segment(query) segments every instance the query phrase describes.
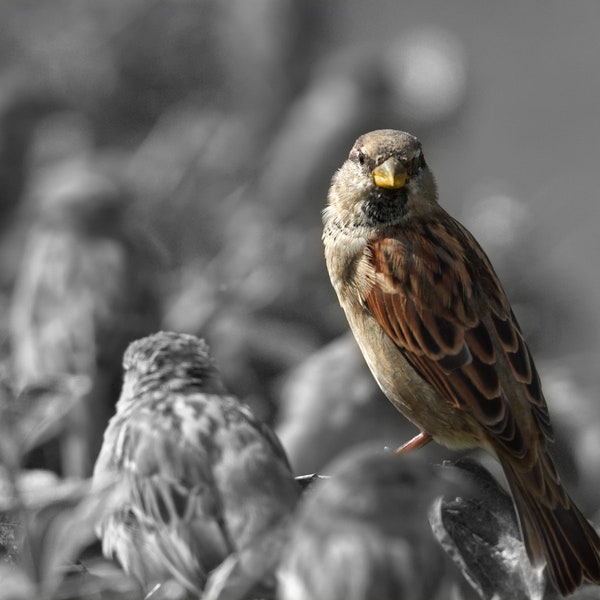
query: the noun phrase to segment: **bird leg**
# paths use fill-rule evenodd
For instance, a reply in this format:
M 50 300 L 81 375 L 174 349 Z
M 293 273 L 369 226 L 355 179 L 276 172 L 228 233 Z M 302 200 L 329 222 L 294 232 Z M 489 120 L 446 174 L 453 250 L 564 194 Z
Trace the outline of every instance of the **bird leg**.
M 421 447 L 432 441 L 432 437 L 429 433 L 421 432 L 395 450 L 394 453 L 396 455 L 402 455 Z

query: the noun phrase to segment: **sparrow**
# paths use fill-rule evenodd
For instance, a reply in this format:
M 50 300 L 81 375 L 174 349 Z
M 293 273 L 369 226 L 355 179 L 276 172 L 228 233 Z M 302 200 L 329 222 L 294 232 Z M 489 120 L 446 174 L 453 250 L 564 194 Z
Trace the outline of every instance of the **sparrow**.
M 438 496 L 460 489 L 459 480 L 428 463 L 419 456 L 405 456 L 400 459 L 378 442 L 372 440 L 347 449 L 323 469 L 328 477 L 314 482 L 300 501 L 279 570 L 279 600 L 310 600 L 315 598 L 333 600 L 395 600 L 399 598 L 446 598 L 453 573 L 459 582 L 463 578 L 449 561 L 429 526 L 427 512 Z
M 512 494 L 528 556 L 534 566 L 546 566 L 553 583 L 562 594 L 572 593 L 586 579 L 600 585 L 600 538 L 565 491 L 546 447 L 552 439 L 552 425 L 536 367 L 512 308 L 489 259 L 471 233 L 438 204 L 436 183 L 417 138 L 407 133 L 388 129 L 366 133 L 357 139 L 346 161 L 333 176 L 323 217 L 325 256 L 329 275 L 352 332 L 373 375 L 389 400 L 420 430 L 417 436 L 397 450 L 402 453 L 433 440 L 451 449 L 482 448 L 499 460 Z
M 160 321 L 160 303 L 156 282 L 157 265 L 150 241 L 132 230 L 127 211 L 129 199 L 128 191 L 110 176 L 91 163 L 70 162 L 56 167 L 41 180 L 34 196 L 35 212 L 26 242 L 11 300 L 10 321 L 10 339 L 13 376 L 18 388 L 56 377 L 79 376 L 90 379 L 90 390 L 65 420 L 65 433 L 60 437 L 59 465 L 47 464 L 67 476 L 89 477 L 102 442 L 102 435 L 114 410 L 121 383 L 121 358 L 128 343 L 157 329 Z
M 292 512 L 300 495 L 300 488 L 293 478 L 285 453 L 274 433 L 254 416 L 238 398 L 227 393 L 206 342 L 192 335 L 161 331 L 131 343 L 123 355 L 123 386 L 114 415 L 105 432 L 103 445 L 94 470 L 94 481 L 99 483 L 108 478 L 117 480 L 115 493 L 120 499 L 116 509 L 103 516 L 97 528 L 105 557 L 117 559 L 125 571 L 139 580 L 147 593 L 170 580 L 176 580 L 193 597 L 199 597 L 211 571 L 234 553 L 243 556 L 237 564 L 238 570 L 249 566 L 259 576 L 270 574 L 255 571 L 257 563 L 267 568 L 274 567 L 276 560 L 269 564 L 263 556 L 252 556 L 251 548 L 269 548 L 268 541 Z

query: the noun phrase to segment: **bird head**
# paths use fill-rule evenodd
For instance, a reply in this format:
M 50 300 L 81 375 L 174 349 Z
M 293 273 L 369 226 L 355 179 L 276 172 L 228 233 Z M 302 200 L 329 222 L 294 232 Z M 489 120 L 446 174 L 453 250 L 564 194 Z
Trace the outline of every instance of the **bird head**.
M 333 177 L 329 195 L 329 205 L 335 206 L 336 213 L 346 219 L 346 224 L 372 226 L 400 224 L 406 219 L 425 214 L 438 203 L 434 178 L 425 161 L 419 140 L 410 134 L 395 130 L 385 129 L 370 132 L 359 137 L 352 148 L 346 161 Z
M 123 356 L 124 379 L 123 390 L 131 388 L 137 392 L 151 391 L 156 389 L 174 391 L 182 389 L 199 391 L 207 393 L 224 393 L 225 389 L 218 370 L 205 341 L 192 335 L 163 331 L 137 340 L 129 345 Z M 122 397 L 136 397 L 136 393 L 123 393 Z

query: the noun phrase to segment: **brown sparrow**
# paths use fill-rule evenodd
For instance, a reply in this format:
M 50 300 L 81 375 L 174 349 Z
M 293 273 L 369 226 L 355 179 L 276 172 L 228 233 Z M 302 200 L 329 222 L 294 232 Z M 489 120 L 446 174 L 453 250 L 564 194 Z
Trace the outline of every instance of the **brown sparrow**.
M 243 554 L 239 569 L 259 562 L 264 568 L 257 575 L 264 576 L 266 568 L 276 564 L 267 564 L 264 556 L 251 556 L 254 543 L 261 553 L 266 547 L 271 534 L 292 512 L 300 493 L 281 445 L 271 430 L 255 418 L 245 405 L 226 391 L 206 344 L 196 336 L 167 332 L 160 332 L 131 343 L 123 356 L 124 381 L 116 412 L 105 433 L 103 446 L 95 467 L 94 479 L 99 482 L 110 477 L 118 479 L 116 494 L 122 497 L 120 505 L 106 515 L 99 525 L 104 555 L 117 559 L 127 573 L 137 577 L 147 592 L 173 578 L 196 597 L 202 592 L 209 573 L 234 553 Z
M 450 448 L 483 448 L 499 459 L 512 493 L 528 555 L 534 565 L 546 565 L 556 587 L 563 595 L 572 592 L 586 579 L 600 584 L 600 539 L 565 491 L 546 448 L 553 429 L 535 365 L 507 298 L 487 256 L 470 233 L 438 204 L 435 179 L 426 164 L 419 140 L 407 133 L 391 130 L 378 130 L 359 137 L 342 167 L 333 176 L 324 217 L 324 246 L 329 275 L 351 328 L 372 373 L 387 397 L 421 432 L 398 451 L 402 452 L 434 440 Z

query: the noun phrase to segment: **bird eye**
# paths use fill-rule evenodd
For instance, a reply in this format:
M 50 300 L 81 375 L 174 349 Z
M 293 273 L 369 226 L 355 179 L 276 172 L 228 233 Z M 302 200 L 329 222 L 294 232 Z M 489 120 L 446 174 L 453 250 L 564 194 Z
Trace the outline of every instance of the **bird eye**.
M 357 158 L 358 161 L 360 165 L 364 165 L 366 160 L 365 154 L 361 151 L 358 151 Z

